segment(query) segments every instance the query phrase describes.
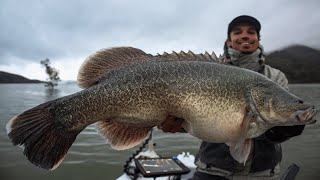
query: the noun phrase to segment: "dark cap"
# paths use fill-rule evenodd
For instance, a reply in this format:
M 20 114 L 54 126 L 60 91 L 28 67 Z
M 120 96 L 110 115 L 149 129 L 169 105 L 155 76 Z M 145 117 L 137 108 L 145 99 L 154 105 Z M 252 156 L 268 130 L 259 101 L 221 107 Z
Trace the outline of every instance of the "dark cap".
M 241 23 L 246 23 L 251 25 L 254 26 L 259 36 L 261 28 L 261 26 L 260 22 L 255 18 L 247 15 L 242 15 L 240 16 L 239 16 L 234 19 L 229 23 L 228 28 L 228 38 L 229 36 L 229 35 L 233 28 L 237 25 Z

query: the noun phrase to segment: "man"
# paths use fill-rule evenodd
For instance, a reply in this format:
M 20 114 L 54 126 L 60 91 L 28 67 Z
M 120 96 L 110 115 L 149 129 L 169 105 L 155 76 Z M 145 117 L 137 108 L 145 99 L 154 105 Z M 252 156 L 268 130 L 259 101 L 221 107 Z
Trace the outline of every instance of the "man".
M 193 178 L 194 180 L 219 179 L 246 179 L 250 178 L 255 179 L 275 179 L 279 172 L 279 164 L 282 158 L 282 152 L 280 144 L 290 138 L 301 134 L 305 126 L 289 126 L 287 127 L 274 127 L 262 135 L 253 139 L 252 148 L 248 159 L 245 164 L 238 163 L 230 154 L 229 147 L 223 143 L 216 143 L 202 142 L 198 153 L 196 159 L 197 170 Z M 258 20 L 250 16 L 242 15 L 234 19 L 229 23 L 227 40 L 224 47 L 224 54 L 220 60 L 225 63 L 231 65 L 252 70 L 261 73 L 288 90 L 288 80 L 282 72 L 265 64 L 263 49 L 260 43 L 260 34 L 261 26 Z M 183 119 L 179 119 L 174 117 L 170 117 L 161 124 L 161 129 L 166 132 L 176 132 L 180 130 Z

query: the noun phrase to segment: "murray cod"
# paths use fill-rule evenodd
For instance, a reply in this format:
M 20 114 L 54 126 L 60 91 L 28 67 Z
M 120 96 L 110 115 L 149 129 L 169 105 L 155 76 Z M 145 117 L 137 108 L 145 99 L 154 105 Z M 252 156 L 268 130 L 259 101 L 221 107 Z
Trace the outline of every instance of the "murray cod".
M 131 148 L 144 140 L 152 128 L 161 124 L 168 116 L 172 116 L 184 119 L 183 128 L 192 135 L 204 141 L 227 144 L 234 159 L 240 162 L 246 162 L 251 146 L 251 139 L 260 135 L 272 127 L 294 125 L 309 124 L 313 122 L 316 111 L 314 106 L 307 103 L 289 92 L 267 78 L 255 72 L 214 62 L 208 54 L 195 55 L 191 52 L 167 55 L 161 55 L 153 56 L 135 48 L 127 47 L 121 47 L 101 50 L 88 57 L 79 70 L 78 83 L 84 89 L 79 92 L 47 102 L 26 111 L 12 118 L 7 124 L 8 135 L 14 145 L 18 145 L 24 148 L 24 153 L 32 163 L 46 169 L 53 170 L 63 161 L 69 149 L 79 133 L 90 124 L 96 123 L 98 132 L 104 137 L 113 148 L 121 150 Z

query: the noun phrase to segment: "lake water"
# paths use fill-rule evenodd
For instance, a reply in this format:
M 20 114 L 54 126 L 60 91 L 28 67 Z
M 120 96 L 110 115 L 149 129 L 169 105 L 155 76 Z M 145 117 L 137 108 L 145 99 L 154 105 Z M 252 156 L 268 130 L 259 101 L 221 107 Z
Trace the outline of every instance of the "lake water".
M 80 133 L 70 149 L 66 158 L 60 166 L 55 171 L 48 171 L 37 167 L 30 163 L 23 154 L 21 148 L 13 146 L 6 134 L 5 125 L 12 117 L 26 110 L 46 101 L 50 100 L 76 92 L 80 90 L 75 83 L 58 85 L 58 89 L 50 90 L 46 89 L 42 84 L 0 84 L 0 180 L 24 180 L 28 179 L 37 180 L 43 179 L 50 180 L 56 179 L 79 180 L 93 179 L 98 180 L 103 179 L 107 180 L 111 179 L 115 179 L 123 173 L 123 166 L 125 162 L 132 153 L 136 151 L 136 147 L 129 150 L 122 151 L 118 151 L 111 149 L 104 139 L 99 136 L 95 130 L 94 126 L 90 126 Z M 282 163 L 282 173 L 292 162 L 300 166 L 300 171 L 296 179 L 320 179 L 320 127 L 319 123 L 305 127 L 303 135 L 293 138 L 283 144 L 284 157 Z M 156 144 L 155 150 L 162 156 L 175 156 L 183 151 L 187 152 L 196 153 L 200 144 L 199 140 L 186 133 L 167 134 L 156 130 L 154 132 L 153 139 Z M 315 104 L 317 109 L 320 109 L 320 84 L 296 84 L 290 86 L 290 91 L 295 94 Z M 319 112 L 316 119 L 320 120 Z

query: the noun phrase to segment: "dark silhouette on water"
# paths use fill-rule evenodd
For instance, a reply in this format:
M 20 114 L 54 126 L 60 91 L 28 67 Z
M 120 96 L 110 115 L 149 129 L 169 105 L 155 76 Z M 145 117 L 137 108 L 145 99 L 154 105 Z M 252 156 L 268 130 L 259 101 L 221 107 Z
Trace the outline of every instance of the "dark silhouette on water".
M 48 88 L 46 90 L 45 88 L 45 93 L 46 101 L 49 101 L 57 98 L 60 96 L 60 92 L 61 90 L 60 89 Z
M 52 89 L 56 86 L 58 85 L 58 81 L 60 81 L 59 73 L 58 70 L 50 66 L 50 61 L 47 57 L 47 59 L 41 61 L 40 63 L 46 68 L 46 72 L 48 75 L 49 76 L 48 81 L 45 86 L 46 86 L 51 89 Z

